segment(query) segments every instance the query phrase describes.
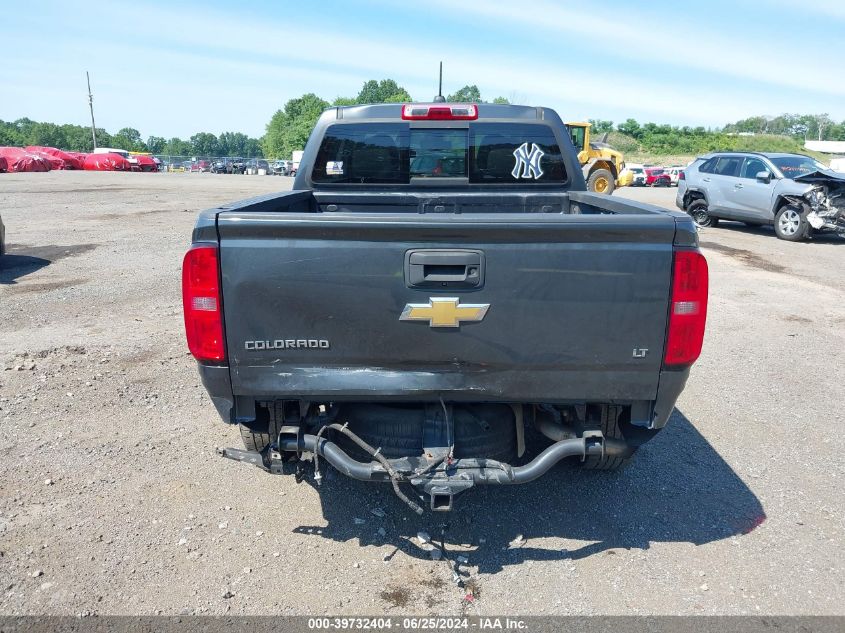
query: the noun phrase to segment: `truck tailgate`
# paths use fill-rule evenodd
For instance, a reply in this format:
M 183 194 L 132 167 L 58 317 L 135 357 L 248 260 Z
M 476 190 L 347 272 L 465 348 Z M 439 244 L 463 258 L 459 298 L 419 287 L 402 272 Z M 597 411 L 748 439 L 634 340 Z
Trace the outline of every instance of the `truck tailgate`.
M 218 214 L 224 318 L 232 384 L 235 395 L 349 399 L 377 396 L 416 401 L 434 398 L 510 401 L 560 402 L 591 399 L 654 400 L 662 361 L 670 283 L 675 222 L 671 215 L 459 214 L 348 214 L 230 211 Z M 461 263 L 461 252 L 478 262 L 483 281 L 480 287 L 436 287 L 436 273 L 421 287 L 413 287 L 407 259 L 409 251 L 422 251 L 424 263 L 446 251 L 446 262 Z M 425 306 L 437 298 L 458 299 L 445 307 L 445 321 L 455 318 L 457 306 L 489 305 L 486 313 L 458 312 L 478 320 L 459 321 L 457 327 L 433 327 L 426 318 L 432 311 L 417 310 L 415 320 L 399 320 L 409 304 Z M 447 267 L 431 271 L 455 272 Z

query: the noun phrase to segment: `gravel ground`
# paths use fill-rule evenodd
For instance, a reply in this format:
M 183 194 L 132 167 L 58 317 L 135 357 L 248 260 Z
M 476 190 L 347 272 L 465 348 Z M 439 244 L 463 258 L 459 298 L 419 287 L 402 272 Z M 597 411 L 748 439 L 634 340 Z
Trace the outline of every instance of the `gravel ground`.
M 705 348 L 669 426 L 620 474 L 582 472 L 567 464 L 529 486 L 472 491 L 451 515 L 414 517 L 384 488 L 332 476 L 320 497 L 313 486 L 216 457 L 216 446 L 240 446 L 238 430 L 222 424 L 205 394 L 182 338 L 179 268 L 197 210 L 290 186 L 290 179 L 268 177 L 53 172 L 0 176 L 0 210 L 11 246 L 0 271 L 0 614 L 440 613 L 499 614 L 844 614 L 842 404 L 845 400 L 845 241 L 838 238 L 795 244 L 778 241 L 770 230 L 726 225 L 700 233 L 711 268 L 711 308 Z M 477 597 L 468 605 L 444 562 L 434 562 L 415 536 L 421 529 L 438 536 L 445 520 L 447 550 L 467 555 Z M 625 189 L 615 194 L 672 207 L 675 190 Z

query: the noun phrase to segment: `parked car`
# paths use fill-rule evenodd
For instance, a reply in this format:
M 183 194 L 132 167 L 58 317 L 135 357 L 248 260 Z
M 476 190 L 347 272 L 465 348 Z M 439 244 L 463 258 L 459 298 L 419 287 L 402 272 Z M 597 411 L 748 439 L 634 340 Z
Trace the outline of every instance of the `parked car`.
M 28 152 L 48 158 L 51 165 L 52 169 L 82 169 L 83 165 L 83 161 L 73 154 L 61 150 L 53 147 L 35 146 L 29 146 L 24 149 Z
M 129 171 L 140 171 L 140 166 L 138 158 L 126 150 L 116 148 L 98 147 L 93 150 L 92 154 L 110 154 L 122 156 L 129 165 Z
M 646 185 L 654 187 L 666 186 L 667 187 L 671 185 L 671 180 L 669 176 L 663 168 L 645 168 L 646 180 Z
M 670 184 L 676 186 L 678 185 L 681 171 L 682 173 L 682 168 L 678 167 L 672 167 L 665 170 L 665 173 L 669 174 L 670 180 Z
M 44 156 L 28 152 L 22 148 L 16 147 L 0 147 L 0 157 L 5 158 L 6 170 L 10 172 L 47 172 L 51 170 L 52 166 L 49 160 Z
M 646 182 L 646 176 L 645 169 L 642 165 L 638 164 L 631 164 L 627 164 L 627 169 L 631 172 L 632 176 L 631 186 L 645 186 Z
M 231 173 L 231 162 L 227 159 L 217 159 L 212 161 L 210 171 L 217 174 Z
M 738 220 L 750 225 L 773 225 L 778 238 L 791 241 L 799 241 L 811 235 L 813 231 L 834 231 L 845 235 L 845 175 L 831 170 L 812 158 L 804 155 L 778 153 L 724 152 L 705 155 L 697 159 L 683 171 L 676 197 L 676 206 L 690 214 L 697 225 L 703 227 L 716 226 L 721 219 Z
M 225 422 L 240 424 L 246 451 L 225 448 L 222 455 L 256 464 L 270 472 L 311 474 L 319 484 L 327 462 L 349 477 L 390 483 L 397 495 L 418 514 L 420 497 L 433 511 L 451 510 L 453 498 L 475 486 L 522 484 L 544 475 L 562 458 L 576 457 L 585 469 L 618 469 L 668 422 L 703 343 L 707 299 L 707 262 L 698 247 L 695 225 L 689 217 L 630 200 L 590 194 L 561 118 L 551 109 L 509 105 L 436 103 L 407 105 L 387 104 L 324 111 L 310 137 L 293 190 L 204 211 L 199 217 L 182 267 L 186 338 L 212 402 Z M 445 138 L 452 158 L 467 165 L 463 176 L 431 174 L 422 181 L 411 173 L 410 162 L 441 153 Z M 548 440 L 542 452 L 525 446 L 524 433 L 529 425 Z M 663 459 L 686 460 L 686 450 L 666 443 L 653 450 L 671 450 Z M 518 497 L 508 496 L 489 512 L 518 511 Z M 403 135 L 393 135 L 409 119 L 423 123 Z M 311 212 L 343 206 L 343 214 Z M 323 494 L 336 494 L 338 486 L 322 486 Z
M 83 169 L 87 171 L 138 171 L 138 165 L 137 161 L 131 162 L 121 154 L 117 153 L 104 153 L 96 152 L 87 155 L 83 163 Z
M 203 173 L 207 173 L 211 171 L 211 161 L 207 160 L 198 160 L 196 164 L 197 166 L 197 171 Z
M 136 154 L 131 156 L 137 161 L 138 170 L 142 172 L 155 172 L 159 171 L 159 165 L 158 160 L 148 154 Z
M 250 159 L 246 164 L 246 171 L 254 175 L 272 175 L 273 172 L 268 161 L 264 159 Z
M 235 158 L 230 159 L 230 171 L 227 173 L 232 173 L 243 174 L 246 166 L 246 162 L 244 158 L 235 157 Z
M 275 160 L 271 165 L 274 175 L 290 176 L 292 161 L 285 160 Z

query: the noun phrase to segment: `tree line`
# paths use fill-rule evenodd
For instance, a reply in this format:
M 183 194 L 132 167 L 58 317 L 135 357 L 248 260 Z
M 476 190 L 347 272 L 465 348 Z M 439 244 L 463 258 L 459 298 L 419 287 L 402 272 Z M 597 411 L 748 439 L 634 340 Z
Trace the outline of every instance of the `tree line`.
M 611 142 L 623 151 L 645 151 L 649 153 L 668 155 L 691 155 L 708 151 L 754 149 L 761 151 L 780 151 L 793 152 L 802 151 L 804 140 L 845 140 L 845 121 L 834 123 L 827 114 L 814 115 L 784 114 L 776 117 L 756 116 L 728 124 L 721 128 L 708 128 L 649 123 L 642 124 L 631 118 L 615 125 L 613 121 L 596 119 L 590 119 L 594 136 L 608 134 Z M 744 138 L 748 133 L 762 138 Z
M 138 130 L 126 127 L 111 135 L 102 128 L 97 129 L 98 146 L 177 156 L 226 156 L 290 158 L 293 151 L 303 149 L 317 119 L 326 108 L 360 104 L 413 102 L 412 96 L 393 79 L 367 80 L 355 97 L 338 96 L 330 102 L 311 92 L 291 100 L 273 114 L 262 138 L 256 139 L 239 132 L 208 133 L 200 132 L 186 139 L 149 136 L 145 141 Z M 783 114 L 779 116 L 754 116 L 717 128 L 693 127 L 639 122 L 632 118 L 617 124 L 610 120 L 590 119 L 594 137 L 598 138 L 607 133 L 612 144 L 624 152 L 645 152 L 662 155 L 692 155 L 708 151 L 732 149 L 757 149 L 761 151 L 801 151 L 805 139 L 845 140 L 845 121 L 837 123 L 827 114 Z M 0 146 L 46 145 L 73 151 L 90 152 L 94 148 L 90 128 L 78 125 L 37 122 L 25 118 L 12 122 L 0 121 Z M 484 103 L 481 93 L 477 85 L 467 85 L 446 97 L 449 102 Z M 506 97 L 496 97 L 491 103 L 510 103 Z M 750 132 L 759 137 L 749 140 L 744 136 Z
M 354 97 L 336 97 L 331 103 L 311 92 L 290 100 L 274 114 L 267 126 L 262 145 L 265 156 L 271 158 L 289 158 L 293 151 L 303 149 L 312 129 L 321 113 L 330 106 L 344 106 L 381 103 L 402 103 L 414 101 L 406 89 L 400 86 L 393 79 L 371 80 L 364 83 L 360 92 Z M 479 88 L 475 85 L 466 85 L 455 93 L 446 96 L 448 102 L 483 103 Z M 497 97 L 491 102 L 506 104 L 510 102 L 505 97 Z
M 145 141 L 138 130 L 126 127 L 111 135 L 103 128 L 96 128 L 97 143 L 98 147 L 109 147 L 161 155 L 186 156 L 233 156 L 249 158 L 262 157 L 261 141 L 239 132 L 223 132 L 219 136 L 212 133 L 200 132 L 185 140 L 175 137 L 168 139 L 157 136 L 149 136 Z M 59 125 L 53 123 L 35 122 L 25 117 L 12 122 L 0 121 L 0 146 L 46 146 L 80 152 L 92 152 L 94 145 L 90 127 L 70 124 Z

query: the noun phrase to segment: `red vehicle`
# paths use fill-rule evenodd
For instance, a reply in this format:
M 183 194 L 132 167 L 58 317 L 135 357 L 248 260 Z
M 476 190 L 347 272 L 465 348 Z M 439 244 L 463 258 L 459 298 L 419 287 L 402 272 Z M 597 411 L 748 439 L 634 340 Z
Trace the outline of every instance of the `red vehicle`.
M 84 169 L 91 171 L 132 171 L 132 166 L 128 160 L 120 154 L 112 153 L 93 153 L 87 155 L 84 162 Z
M 139 171 L 144 172 L 158 172 L 158 164 L 152 156 L 144 154 L 137 154 L 132 156 L 139 162 L 137 163 Z
M 51 170 L 51 163 L 45 157 L 28 152 L 20 147 L 0 147 L 0 155 L 6 159 L 8 172 L 46 172 Z
M 57 148 L 40 146 L 29 146 L 25 148 L 26 151 L 43 157 L 49 160 L 53 169 L 82 169 L 84 163 L 74 153 L 66 152 Z
M 671 186 L 671 178 L 667 171 L 662 168 L 645 168 L 646 176 L 646 186 L 651 186 L 655 187 L 664 186 L 668 187 Z
M 0 173 L 6 172 L 8 169 L 8 164 L 6 158 L 2 156 L 0 156 Z

